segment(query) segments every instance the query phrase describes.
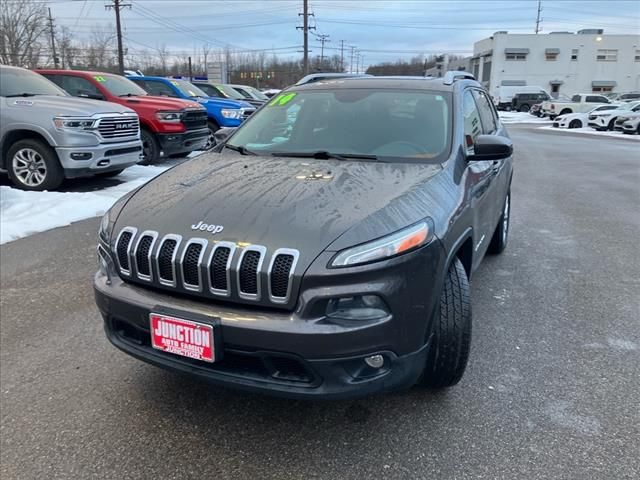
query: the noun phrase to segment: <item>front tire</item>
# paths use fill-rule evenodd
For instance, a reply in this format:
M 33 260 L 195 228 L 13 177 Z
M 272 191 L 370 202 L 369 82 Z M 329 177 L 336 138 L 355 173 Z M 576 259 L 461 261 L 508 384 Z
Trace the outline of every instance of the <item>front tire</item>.
M 14 184 L 21 189 L 31 191 L 53 190 L 59 187 L 64 179 L 64 172 L 54 149 L 42 141 L 35 139 L 26 139 L 18 141 L 12 145 L 8 152 L 7 159 L 7 168 L 9 176 Z
M 445 278 L 438 309 L 434 323 L 427 361 L 421 379 L 417 382 L 423 386 L 430 388 L 441 388 L 453 386 L 459 382 L 465 372 L 470 350 L 472 326 L 472 320 L 469 285 L 466 273 L 460 260 L 456 258 L 449 267 Z
M 527 104 L 524 104 L 520 106 L 520 112 L 525 112 L 523 113 L 529 112 L 530 108 L 531 107 Z
M 507 246 L 510 220 L 510 210 L 511 206 L 510 199 L 510 192 L 508 192 L 503 206 L 503 210 L 493 235 L 488 249 L 488 253 L 493 254 L 501 254 Z
M 142 159 L 138 164 L 145 165 L 150 165 L 158 161 L 160 149 L 156 137 L 152 133 L 145 129 L 141 129 L 141 138 L 143 150 Z
M 572 129 L 581 128 L 582 128 L 582 122 L 579 120 L 575 119 L 570 122 L 568 128 Z
M 217 143 L 215 137 L 215 132 L 217 132 L 220 128 L 219 126 L 214 123 L 210 121 L 208 123 L 209 134 L 207 140 L 207 142 L 202 150 L 206 151 L 210 150 L 214 147 L 215 147 Z

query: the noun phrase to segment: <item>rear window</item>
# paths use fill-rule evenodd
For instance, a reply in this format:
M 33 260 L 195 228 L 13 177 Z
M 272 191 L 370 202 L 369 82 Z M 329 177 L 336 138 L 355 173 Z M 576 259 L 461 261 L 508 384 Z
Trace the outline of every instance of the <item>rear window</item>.
M 428 91 L 360 89 L 342 89 L 338 90 L 291 91 L 283 92 L 270 101 L 267 106 L 252 116 L 234 135 L 230 143 L 256 152 L 275 153 L 315 152 L 320 150 L 338 154 L 373 155 L 383 159 L 405 161 L 445 160 L 450 150 L 451 124 L 450 93 Z

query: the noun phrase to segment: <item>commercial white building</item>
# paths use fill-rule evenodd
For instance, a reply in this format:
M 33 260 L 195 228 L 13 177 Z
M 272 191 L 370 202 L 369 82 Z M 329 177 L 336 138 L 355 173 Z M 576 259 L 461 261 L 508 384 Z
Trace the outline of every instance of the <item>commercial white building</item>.
M 640 35 L 608 35 L 599 29 L 589 29 L 576 32 L 554 32 L 547 34 L 510 34 L 506 32 L 497 32 L 492 36 L 474 43 L 474 54 L 471 60 L 471 71 L 489 90 L 493 96 L 498 96 L 500 86 L 539 86 L 556 96 L 560 93 L 571 95 L 577 93 L 600 92 L 619 92 L 640 91 Z

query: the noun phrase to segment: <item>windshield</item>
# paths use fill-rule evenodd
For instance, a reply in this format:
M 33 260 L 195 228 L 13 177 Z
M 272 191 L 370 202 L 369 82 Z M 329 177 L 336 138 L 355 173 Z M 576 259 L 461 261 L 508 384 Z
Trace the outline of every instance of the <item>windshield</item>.
M 259 100 L 265 100 L 263 101 L 269 100 L 269 97 L 254 87 L 250 86 L 246 87 L 250 94 L 252 94 L 254 98 L 258 99 Z
M 217 98 L 224 97 L 226 96 L 220 92 L 216 87 L 210 84 L 200 83 L 196 86 L 209 96 Z
M 6 97 L 17 96 L 48 95 L 67 96 L 65 92 L 53 83 L 42 76 L 34 72 L 26 70 L 10 68 L 0 68 L 0 96 Z
M 199 88 L 187 81 L 171 79 L 170 82 L 179 90 L 186 96 L 193 97 L 208 97 L 208 95 Z
M 246 97 L 236 90 L 228 85 L 219 84 L 215 86 L 226 96 L 226 97 L 239 100 L 244 100 Z
M 253 153 L 286 155 L 298 153 L 329 152 L 334 155 L 363 156 L 374 156 L 381 160 L 420 161 L 428 160 L 443 161 L 449 154 L 451 133 L 450 93 L 405 90 L 349 89 L 335 90 L 289 91 L 278 95 L 240 127 L 230 140 L 229 145 L 236 148 L 241 147 Z
M 142 96 L 149 95 L 143 89 L 130 80 L 121 76 L 105 74 L 94 75 L 94 79 L 99 83 L 114 96 Z

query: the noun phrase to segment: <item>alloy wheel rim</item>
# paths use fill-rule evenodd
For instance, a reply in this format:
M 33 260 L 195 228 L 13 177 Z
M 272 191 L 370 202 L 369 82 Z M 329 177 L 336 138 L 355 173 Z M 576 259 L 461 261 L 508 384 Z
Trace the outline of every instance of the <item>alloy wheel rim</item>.
M 212 130 L 209 130 L 209 134 L 207 140 L 207 142 L 204 147 L 204 150 L 209 150 L 215 146 L 216 144 L 214 133 Z
M 26 186 L 33 187 L 38 187 L 45 181 L 47 174 L 47 167 L 43 157 L 35 149 L 25 148 L 16 152 L 12 160 L 12 164 L 13 172 L 19 181 Z

